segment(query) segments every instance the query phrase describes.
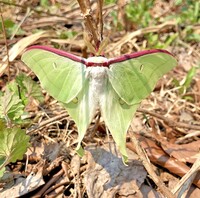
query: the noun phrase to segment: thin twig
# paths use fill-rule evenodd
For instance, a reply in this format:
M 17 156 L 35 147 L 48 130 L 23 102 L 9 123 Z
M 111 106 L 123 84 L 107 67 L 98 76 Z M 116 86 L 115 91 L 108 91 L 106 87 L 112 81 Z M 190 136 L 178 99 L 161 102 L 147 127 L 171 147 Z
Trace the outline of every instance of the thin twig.
M 89 0 L 84 0 L 86 1 L 81 0 L 77 0 L 81 9 L 82 14 L 85 22 L 85 27 L 86 25 L 87 30 L 91 35 L 95 43 L 95 46 L 98 47 L 99 43 L 100 42 L 98 38 L 99 38 L 97 30 L 97 26 L 94 19 L 91 14 L 92 12 L 90 5 L 90 4 Z
M 28 134 L 36 131 L 44 127 L 50 123 L 52 123 L 58 120 L 60 120 L 67 117 L 69 115 L 65 112 L 63 113 L 62 113 L 59 115 L 51 118 L 40 123 L 38 123 L 40 124 L 32 129 L 27 130 L 26 134 L 27 133 Z
M 48 190 L 48 188 L 58 181 L 63 174 L 64 174 L 64 170 L 62 169 L 52 177 L 42 188 L 39 192 L 36 192 L 38 193 L 33 196 L 36 197 L 42 197 L 42 195 L 46 192 L 44 191 Z
M 191 168 L 187 173 L 188 174 L 185 174 L 177 184 L 172 190 L 172 191 L 174 194 L 177 193 L 180 189 L 180 192 L 178 193 L 178 197 L 181 197 L 186 191 L 187 193 L 187 191 L 191 185 L 200 167 L 200 158 L 197 158 L 197 159 Z
M 167 118 L 160 114 L 150 111 L 140 108 L 137 111 L 139 112 L 148 114 L 154 117 L 156 117 L 162 120 L 169 126 L 173 128 L 183 128 L 196 130 L 200 130 L 200 126 L 198 125 L 194 125 L 181 122 L 176 122 L 168 118 Z
M 136 151 L 142 162 L 145 168 L 151 177 L 152 179 L 158 187 L 165 197 L 170 198 L 174 198 L 174 195 L 170 192 L 168 188 L 166 187 L 165 186 L 161 180 L 156 174 L 153 169 L 151 165 L 148 161 L 147 159 L 147 155 L 143 149 L 141 148 L 140 144 L 134 134 L 131 136 L 131 140 L 135 146 L 136 150 Z
M 186 139 L 199 136 L 200 135 L 200 131 L 198 130 L 194 130 L 196 131 L 191 132 L 184 136 L 177 138 L 178 139 L 174 142 L 177 144 L 181 144 L 181 142 L 182 142 Z
M 22 25 L 26 19 L 28 16 L 29 18 L 29 16 L 31 13 L 30 8 L 27 8 L 26 13 L 25 15 L 17 26 L 12 34 L 12 36 L 10 38 L 11 41 L 15 36 L 19 29 Z
M 176 26 L 177 22 L 175 21 L 169 21 L 165 22 L 161 24 L 154 26 L 152 26 L 136 30 L 136 31 L 129 33 L 131 32 L 126 33 L 120 40 L 116 42 L 111 45 L 110 45 L 109 49 L 106 50 L 106 54 L 107 53 L 111 52 L 115 50 L 115 51 L 121 48 L 121 47 L 124 43 L 128 42 L 134 38 L 138 36 L 140 36 L 144 34 L 156 32 L 160 31 L 164 29 L 166 29 L 170 27 L 170 28 Z
M 6 62 L 7 60 L 8 75 L 8 81 L 10 81 L 10 65 L 9 56 L 9 52 L 7 38 L 6 31 L 4 23 L 4 21 L 1 8 L 0 6 L 0 15 L 2 24 L 3 36 L 3 37 L 5 44 L 7 58 Z
M 103 40 L 103 21 L 102 12 L 103 4 L 103 0 L 98 0 L 98 10 L 99 24 L 99 28 L 100 42 Z

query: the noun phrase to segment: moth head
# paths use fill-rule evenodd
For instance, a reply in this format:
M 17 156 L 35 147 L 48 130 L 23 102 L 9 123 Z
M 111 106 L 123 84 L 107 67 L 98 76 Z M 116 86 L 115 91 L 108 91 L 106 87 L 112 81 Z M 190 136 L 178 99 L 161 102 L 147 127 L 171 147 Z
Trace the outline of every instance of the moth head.
M 89 67 L 94 66 L 92 67 L 99 66 L 108 67 L 108 59 L 102 56 L 92 56 L 94 57 L 89 57 L 87 60 L 86 65 Z

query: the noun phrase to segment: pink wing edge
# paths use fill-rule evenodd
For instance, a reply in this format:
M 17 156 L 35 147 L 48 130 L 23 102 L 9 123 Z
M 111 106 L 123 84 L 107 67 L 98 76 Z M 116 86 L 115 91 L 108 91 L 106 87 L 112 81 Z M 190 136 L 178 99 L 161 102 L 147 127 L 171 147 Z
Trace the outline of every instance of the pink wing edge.
M 64 51 L 62 50 L 57 49 L 52 47 L 39 45 L 34 45 L 29 47 L 25 50 L 28 51 L 34 49 L 39 49 L 51 52 L 61 56 L 66 57 L 77 62 L 79 62 L 85 64 L 87 63 L 86 59 L 72 54 Z
M 121 62 L 131 59 L 139 57 L 150 54 L 157 53 L 163 53 L 168 54 L 174 57 L 173 54 L 172 54 L 166 50 L 158 49 L 145 50 L 137 52 L 136 52 L 129 54 L 125 54 L 120 56 L 116 58 L 112 58 L 108 59 L 108 62 L 102 63 L 99 66 L 99 63 L 95 63 L 87 62 L 87 59 L 83 58 L 61 50 L 47 46 L 36 45 L 32 45 L 34 46 L 28 47 L 26 51 L 34 49 L 39 49 L 48 51 L 64 57 L 66 57 L 77 62 L 78 62 L 82 63 L 86 65 L 86 67 L 97 66 L 110 67 L 108 66 L 114 63 Z
M 137 52 L 136 52 L 129 54 L 125 54 L 116 58 L 113 58 L 109 59 L 108 63 L 109 65 L 114 63 L 121 62 L 131 59 L 139 57 L 150 54 L 159 53 L 163 53 L 171 55 L 173 57 L 175 56 L 166 50 L 158 49 L 151 49 L 149 50 L 145 50 Z

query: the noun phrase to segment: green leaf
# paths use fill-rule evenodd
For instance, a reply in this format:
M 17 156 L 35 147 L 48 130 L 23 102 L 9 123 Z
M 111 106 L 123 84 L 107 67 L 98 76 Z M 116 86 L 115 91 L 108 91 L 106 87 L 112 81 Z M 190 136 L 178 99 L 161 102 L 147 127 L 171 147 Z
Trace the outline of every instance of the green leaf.
M 6 31 L 7 37 L 10 37 L 14 32 L 16 36 L 17 35 L 21 35 L 25 33 L 26 32 L 22 30 L 19 26 L 20 25 L 14 22 L 10 19 L 6 19 L 4 20 L 4 24 Z M 2 22 L 0 22 L 0 31 L 2 31 Z
M 48 7 L 49 5 L 49 0 L 40 0 L 40 5 L 44 7 Z
M 0 122 L 0 160 L 0 171 L 4 167 L 9 163 L 12 162 L 16 162 L 16 160 L 24 158 L 23 157 L 23 155 L 26 151 L 29 145 L 29 143 L 30 137 L 24 133 L 26 132 L 20 128 L 16 127 L 10 128 L 6 128 L 5 124 L 2 122 Z M 3 172 L 0 172 L 0 176 L 2 173 Z
M 106 5 L 109 4 L 117 3 L 117 0 L 105 0 L 105 3 Z
M 21 74 L 16 77 L 16 80 L 11 82 L 6 85 L 6 89 L 4 93 L 0 91 L 0 118 L 4 118 L 7 122 L 13 121 L 16 123 L 23 123 L 22 115 L 27 114 L 24 111 L 25 106 L 30 102 L 32 98 L 33 98 L 39 101 L 39 102 L 43 102 L 44 98 L 40 86 L 29 77 L 24 74 Z
M 69 39 L 67 38 L 71 39 L 69 38 L 74 38 L 74 35 L 75 37 L 78 33 L 74 31 L 62 31 L 59 36 L 60 39 Z
M 189 87 L 192 81 L 192 80 L 196 73 L 197 69 L 196 67 L 192 67 L 188 72 L 188 73 L 183 84 L 183 87 L 184 85 L 186 89 Z
M 187 40 L 189 41 L 193 41 L 200 42 L 200 35 L 196 33 L 192 33 L 188 35 Z
M 180 86 L 179 93 L 182 94 L 186 92 L 186 91 L 190 86 L 195 75 L 196 75 L 197 67 L 192 67 L 188 72 L 183 82 L 183 83 L 180 84 Z
M 38 84 L 29 77 L 22 73 L 16 77 L 16 81 L 18 84 L 20 88 L 21 89 L 18 89 L 20 93 L 19 93 L 22 100 L 25 105 L 27 105 L 29 102 L 31 97 L 37 100 L 41 103 L 44 101 L 44 97 L 42 93 L 41 88 Z
M 5 19 L 4 21 L 4 25 L 6 29 L 13 28 L 15 24 L 11 19 Z M 0 31 L 2 31 L 2 22 L 0 22 Z
M 5 92 L 4 94 L 0 99 L 0 118 L 3 118 L 7 120 L 16 120 L 20 118 L 20 117 L 23 113 L 24 106 L 18 95 L 14 92 L 10 91 L 8 87 L 7 87 Z
M 4 174 L 5 170 L 6 170 L 5 167 L 2 167 L 0 170 L 0 180 L 1 178 Z

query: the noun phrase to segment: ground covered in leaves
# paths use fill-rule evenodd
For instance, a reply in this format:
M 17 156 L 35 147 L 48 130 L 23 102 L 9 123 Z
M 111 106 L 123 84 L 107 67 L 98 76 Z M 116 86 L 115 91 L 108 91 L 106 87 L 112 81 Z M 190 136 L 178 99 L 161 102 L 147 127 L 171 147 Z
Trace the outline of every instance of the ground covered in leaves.
M 119 197 L 163 197 L 167 194 L 155 184 L 153 179 L 154 175 L 146 171 L 131 139 L 134 134 L 139 141 L 141 146 L 146 152 L 154 171 L 174 197 L 197 197 L 200 193 L 200 176 L 198 172 L 200 164 L 199 156 L 200 144 L 200 77 L 199 65 L 200 55 L 200 3 L 194 0 L 166 1 L 147 1 L 143 0 L 133 1 L 117 1 L 106 1 L 103 7 L 103 38 L 109 37 L 109 41 L 104 51 L 105 57 L 113 57 L 146 49 L 157 48 L 166 49 L 175 55 L 178 61 L 178 66 L 162 78 L 158 83 L 153 93 L 143 101 L 134 118 L 127 134 L 127 145 L 129 157 L 128 166 L 124 166 L 119 153 L 110 135 L 106 133 L 106 128 L 102 119 L 97 122 L 99 116 L 98 111 L 83 141 L 86 155 L 82 158 L 78 157 L 75 151 L 77 143 L 77 129 L 75 124 L 62 106 L 45 92 L 37 87 L 34 92 L 30 80 L 39 85 L 38 78 L 21 62 L 20 58 L 26 47 L 37 44 L 52 46 L 83 57 L 88 57 L 90 54 L 84 40 L 84 21 L 79 5 L 76 0 L 64 1 L 60 0 L 42 1 L 33 0 L 29 1 L 0 1 L 1 21 L 0 47 L 1 65 L 0 69 L 1 107 L 5 100 L 4 93 L 9 82 L 15 81 L 20 82 L 26 82 L 29 91 L 26 95 L 27 100 L 25 104 L 20 106 L 17 102 L 10 104 L 16 107 L 12 112 L 0 111 L 0 116 L 11 128 L 16 125 L 25 130 L 30 137 L 30 145 L 23 157 L 15 162 L 7 164 L 4 176 L 0 179 L 1 197 Z M 92 16 L 96 19 L 96 14 L 99 10 L 96 1 L 91 1 Z

